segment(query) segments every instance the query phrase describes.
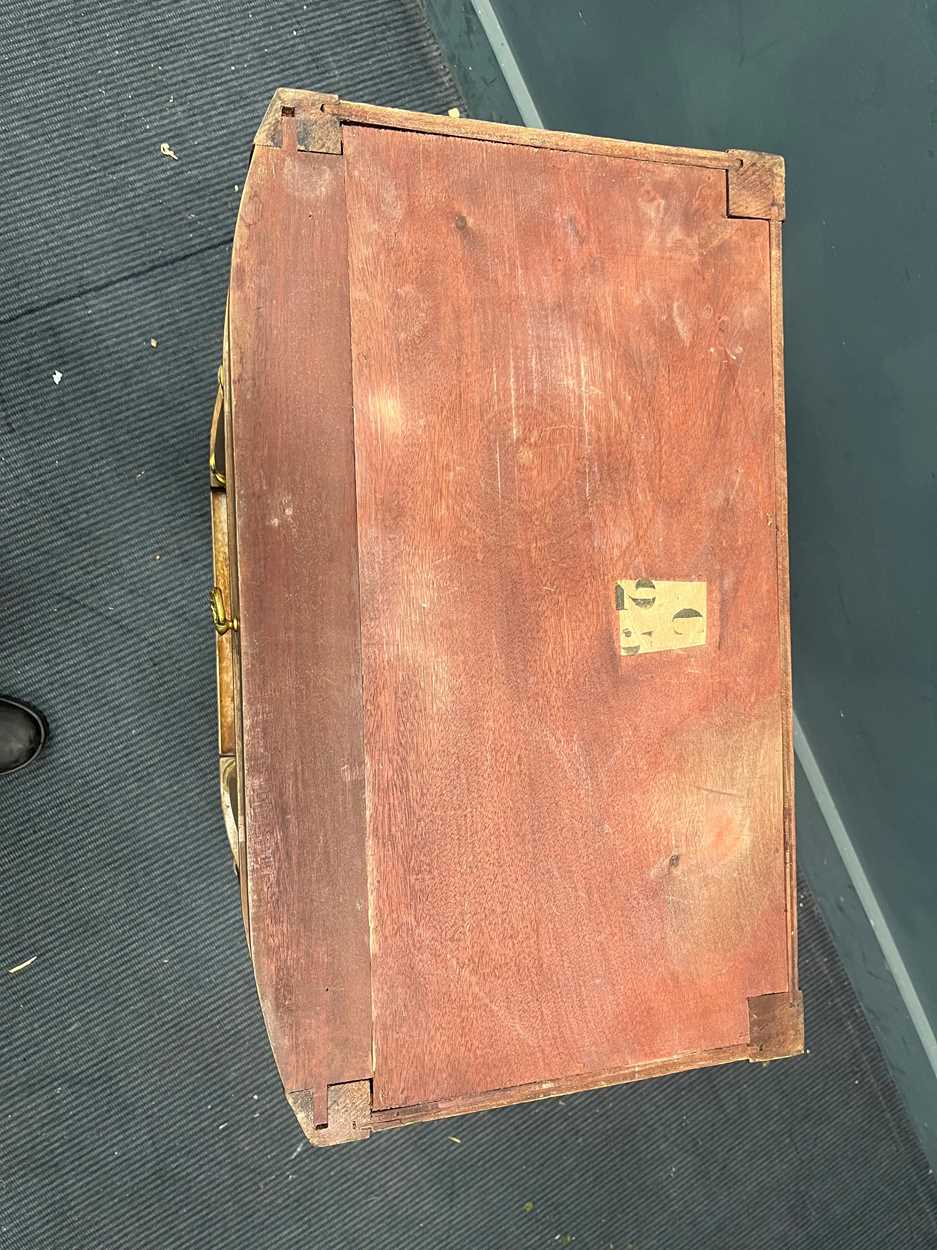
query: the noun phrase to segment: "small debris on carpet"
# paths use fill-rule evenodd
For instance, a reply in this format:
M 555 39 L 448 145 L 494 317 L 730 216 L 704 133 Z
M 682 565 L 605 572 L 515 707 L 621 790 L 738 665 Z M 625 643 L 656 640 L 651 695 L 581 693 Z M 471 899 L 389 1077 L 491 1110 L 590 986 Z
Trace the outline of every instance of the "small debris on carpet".
M 37 955 L 33 955 L 33 956 L 7 969 L 9 975 L 14 975 L 27 969 L 35 962 L 38 957 Z

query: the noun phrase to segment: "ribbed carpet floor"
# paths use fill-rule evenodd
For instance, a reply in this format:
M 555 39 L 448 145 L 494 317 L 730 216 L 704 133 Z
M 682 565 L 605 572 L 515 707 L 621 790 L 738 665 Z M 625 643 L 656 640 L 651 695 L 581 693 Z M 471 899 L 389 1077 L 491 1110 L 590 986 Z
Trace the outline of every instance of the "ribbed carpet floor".
M 0 223 L 0 689 L 47 709 L 53 737 L 41 764 L 0 782 L 0 1240 L 2 1250 L 393 1250 L 507 1250 L 574 1245 L 582 1250 L 863 1250 L 937 1246 L 936 1192 L 881 1059 L 809 896 L 802 899 L 802 956 L 810 1054 L 789 1062 L 706 1071 L 381 1135 L 362 1145 L 312 1152 L 281 1096 L 255 997 L 217 800 L 206 450 L 233 224 L 251 136 L 275 85 L 309 86 L 440 113 L 459 99 L 415 0 L 107 3 L 8 3 L 0 13 L 0 119 L 4 168 Z

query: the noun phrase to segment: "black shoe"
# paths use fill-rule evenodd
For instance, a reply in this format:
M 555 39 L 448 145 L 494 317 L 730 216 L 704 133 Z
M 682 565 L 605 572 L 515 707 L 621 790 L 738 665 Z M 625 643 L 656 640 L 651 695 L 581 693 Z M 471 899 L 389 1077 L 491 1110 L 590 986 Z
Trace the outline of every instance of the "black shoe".
M 45 742 L 47 734 L 46 722 L 40 713 L 14 700 L 0 698 L 0 775 L 12 772 L 30 763 L 40 752 Z

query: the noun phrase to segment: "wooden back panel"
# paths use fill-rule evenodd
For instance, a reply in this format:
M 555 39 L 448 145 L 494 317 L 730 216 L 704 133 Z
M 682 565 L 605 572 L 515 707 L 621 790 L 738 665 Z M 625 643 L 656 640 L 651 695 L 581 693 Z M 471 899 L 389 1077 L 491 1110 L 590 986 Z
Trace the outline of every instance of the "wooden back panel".
M 375 1110 L 588 1073 L 748 1042 L 748 997 L 790 989 L 782 790 L 784 694 L 780 637 L 768 221 L 727 219 L 725 172 L 348 125 L 342 127 L 348 216 L 371 924 Z M 621 655 L 615 583 L 640 579 L 706 582 L 707 642 L 687 650 Z
M 312 1095 L 315 1124 L 326 1123 L 327 1087 L 370 1074 L 370 1005 L 354 468 L 344 172 L 341 156 L 298 152 L 256 148 L 240 211 L 231 275 L 228 368 L 233 398 L 232 443 L 236 470 L 238 559 L 246 859 L 252 953 L 261 1003 L 285 1089 Z

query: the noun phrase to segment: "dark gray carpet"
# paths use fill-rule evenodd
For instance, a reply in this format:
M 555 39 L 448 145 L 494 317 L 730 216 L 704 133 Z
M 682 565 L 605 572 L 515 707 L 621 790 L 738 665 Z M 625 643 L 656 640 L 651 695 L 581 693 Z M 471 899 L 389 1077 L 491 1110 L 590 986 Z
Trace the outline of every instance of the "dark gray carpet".
M 363 1145 L 312 1153 L 281 1096 L 256 1003 L 216 794 L 212 636 L 206 599 L 211 567 L 205 458 L 233 223 L 251 135 L 275 85 L 309 86 L 439 112 L 459 101 L 415 0 L 188 5 L 110 1 L 105 4 L 7 4 L 0 18 L 4 182 L 0 213 L 0 688 L 47 710 L 53 739 L 41 764 L 0 782 L 0 1239 L 2 1250 L 332 1250 L 577 1248 L 631 1250 L 862 1250 L 937 1246 L 935 1191 L 886 1071 L 809 898 L 803 905 L 803 963 L 811 1054 L 791 1062 L 702 1072 L 382 1135 Z M 35 963 L 15 976 L 5 970 L 35 955 Z

